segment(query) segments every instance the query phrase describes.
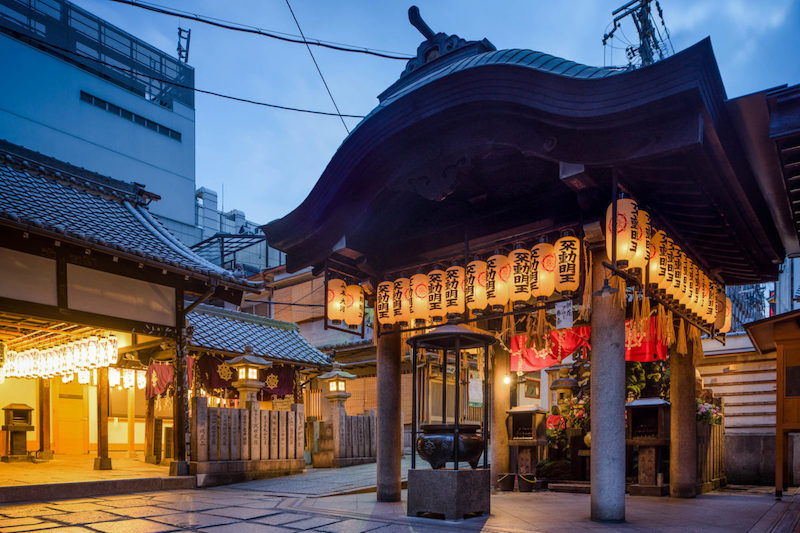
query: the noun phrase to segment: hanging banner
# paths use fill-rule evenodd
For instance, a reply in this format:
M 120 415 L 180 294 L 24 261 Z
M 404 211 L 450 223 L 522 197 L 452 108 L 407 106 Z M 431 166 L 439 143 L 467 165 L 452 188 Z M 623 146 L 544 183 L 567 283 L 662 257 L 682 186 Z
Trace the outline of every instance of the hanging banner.
M 517 335 L 511 338 L 510 349 L 510 371 L 534 372 L 558 364 L 565 358 L 580 349 L 585 352 L 590 349 L 591 327 L 587 326 L 580 326 L 567 329 L 554 330 L 550 334 L 550 345 L 539 351 L 534 347 L 526 348 L 527 335 Z M 630 328 L 630 321 L 626 321 L 626 342 L 625 361 L 649 362 L 667 359 L 668 351 L 666 345 L 656 341 L 653 333 L 649 336 L 638 334 Z M 651 317 L 651 332 L 655 331 L 655 317 Z

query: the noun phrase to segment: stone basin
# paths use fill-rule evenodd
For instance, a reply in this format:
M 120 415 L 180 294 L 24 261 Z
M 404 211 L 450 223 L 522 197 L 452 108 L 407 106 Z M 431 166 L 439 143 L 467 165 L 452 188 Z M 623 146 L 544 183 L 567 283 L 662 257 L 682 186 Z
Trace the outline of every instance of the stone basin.
M 455 424 L 424 424 L 419 427 L 424 434 L 417 437 L 416 448 L 421 458 L 428 462 L 433 469 L 439 469 L 445 466 L 447 462 L 455 462 L 454 440 L 455 434 Z M 473 469 L 477 468 L 480 457 L 483 451 L 483 437 L 476 433 L 481 427 L 476 424 L 461 424 L 459 428 L 459 440 L 458 455 L 459 461 L 468 462 Z

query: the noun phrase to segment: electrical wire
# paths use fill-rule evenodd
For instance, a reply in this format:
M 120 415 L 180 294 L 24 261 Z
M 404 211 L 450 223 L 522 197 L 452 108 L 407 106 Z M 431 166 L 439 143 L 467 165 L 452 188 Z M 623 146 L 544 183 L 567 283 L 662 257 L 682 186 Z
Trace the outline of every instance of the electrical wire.
M 301 35 L 301 40 L 281 32 L 268 31 L 258 28 L 193 14 L 185 11 L 179 12 L 152 4 L 143 3 L 132 0 L 108 0 L 110 1 L 144 9 L 149 11 L 174 17 L 187 19 L 225 29 L 259 35 L 291 43 L 317 46 L 339 51 L 364 54 L 389 59 L 408 61 L 413 58 L 410 56 L 398 55 L 374 49 L 333 43 L 314 39 L 310 40 Z
M 289 0 L 285 0 L 287 6 L 298 29 L 298 30 L 306 43 L 306 47 L 310 55 L 316 69 L 339 117 L 348 135 L 349 135 L 350 131 L 342 116 L 338 106 L 329 87 L 312 51 L 306 40 L 298 20 L 292 8 Z
M 169 80 L 160 77 L 149 75 L 126 68 L 71 50 L 56 45 L 34 37 L 27 35 L 23 39 L 41 44 L 46 47 L 61 51 L 74 56 L 101 64 L 132 75 L 157 81 L 173 86 L 193 91 L 194 92 L 219 97 L 225 99 L 276 109 L 325 116 L 352 118 L 364 118 L 364 115 L 343 114 L 286 106 L 248 99 L 208 90 L 201 89 Z

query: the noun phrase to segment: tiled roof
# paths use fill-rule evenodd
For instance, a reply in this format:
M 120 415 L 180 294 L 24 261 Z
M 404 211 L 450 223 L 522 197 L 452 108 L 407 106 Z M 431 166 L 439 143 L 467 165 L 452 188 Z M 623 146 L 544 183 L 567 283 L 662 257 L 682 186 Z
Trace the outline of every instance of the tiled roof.
M 171 234 L 148 211 L 145 204 L 156 195 L 148 195 L 141 186 L 115 180 L 89 172 L 7 143 L 0 140 L 0 223 L 29 227 L 32 232 L 43 231 L 60 234 L 80 241 L 131 254 L 170 270 L 194 272 L 242 287 L 252 286 L 251 282 L 235 278 L 232 273 L 198 256 Z
M 241 354 L 245 354 L 245 346 L 251 346 L 254 354 L 270 360 L 315 365 L 326 365 L 331 363 L 326 355 L 311 346 L 306 339 L 301 336 L 297 325 L 250 314 L 226 310 L 205 305 L 199 305 L 196 310 L 187 315 L 188 324 L 192 327 L 190 345 L 196 348 Z
M 383 99 L 376 110 L 386 106 L 394 100 L 436 80 L 456 72 L 477 68 L 499 65 L 512 66 L 541 71 L 569 78 L 589 79 L 602 78 L 618 74 L 628 70 L 615 67 L 595 67 L 582 64 L 538 51 L 522 49 L 506 49 L 485 52 L 465 57 L 452 61 L 443 61 L 438 65 L 434 63 L 420 76 L 408 83 L 401 83 L 394 92 L 389 91 L 383 95 Z

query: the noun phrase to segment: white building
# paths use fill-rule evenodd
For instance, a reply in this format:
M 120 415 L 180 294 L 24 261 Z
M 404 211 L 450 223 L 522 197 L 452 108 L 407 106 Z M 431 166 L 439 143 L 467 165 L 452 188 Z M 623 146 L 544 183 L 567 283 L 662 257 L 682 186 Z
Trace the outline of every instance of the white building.
M 197 191 L 195 179 L 195 141 L 194 68 L 65 0 L 38 0 L 34 2 L 0 0 L 0 57 L 5 75 L 0 76 L 0 138 L 10 142 L 86 169 L 124 181 L 141 183 L 162 198 L 149 208 L 170 231 L 190 246 L 219 233 L 241 234 L 257 230 L 257 225 L 246 220 L 243 212 L 235 210 L 226 213 L 217 208 L 216 193 L 202 188 Z M 227 257 L 211 254 L 207 259 L 231 267 L 247 264 L 258 269 L 280 264 L 283 256 L 262 242 Z

